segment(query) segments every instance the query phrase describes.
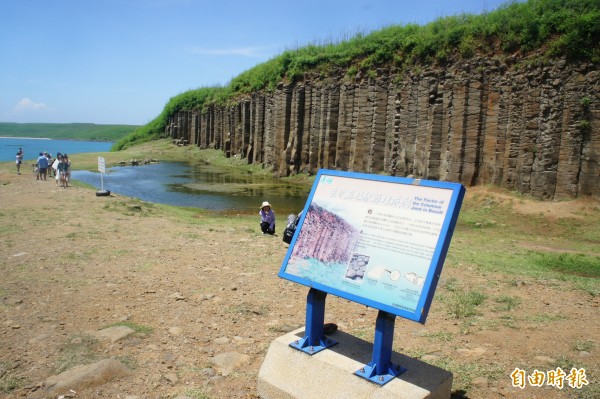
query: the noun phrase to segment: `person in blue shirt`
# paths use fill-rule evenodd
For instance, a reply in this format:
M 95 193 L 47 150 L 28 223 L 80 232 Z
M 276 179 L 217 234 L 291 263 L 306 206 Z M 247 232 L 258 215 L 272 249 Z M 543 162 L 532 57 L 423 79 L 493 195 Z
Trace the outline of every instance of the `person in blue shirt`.
M 275 231 L 275 215 L 273 211 L 269 202 L 268 201 L 264 201 L 261 206 L 259 213 L 261 219 L 260 226 L 263 234 L 267 234 L 274 235 Z
M 47 180 L 48 159 L 44 153 L 40 153 L 39 155 L 40 155 L 37 160 L 38 173 L 36 179 L 37 180 Z

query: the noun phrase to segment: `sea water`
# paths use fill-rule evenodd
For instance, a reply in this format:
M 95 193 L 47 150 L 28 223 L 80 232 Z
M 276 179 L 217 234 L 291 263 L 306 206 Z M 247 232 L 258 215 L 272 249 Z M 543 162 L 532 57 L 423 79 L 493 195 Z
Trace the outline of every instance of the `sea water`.
M 288 214 L 297 214 L 302 210 L 308 196 L 309 188 L 300 186 L 265 176 L 255 176 L 239 170 L 200 163 L 168 162 L 155 164 L 136 166 L 117 166 L 108 168 L 102 179 L 98 171 L 77 170 L 76 165 L 72 173 L 72 178 L 99 188 L 103 188 L 117 194 L 141 199 L 148 202 L 188 207 L 194 207 L 216 211 L 252 213 L 258 217 L 259 208 L 263 201 L 270 201 L 277 215 L 276 230 L 279 234 L 284 231 Z
M 49 152 L 54 158 L 57 152 L 68 154 L 95 152 L 108 152 L 114 143 L 110 142 L 85 141 L 71 140 L 60 140 L 37 138 L 7 137 L 0 137 L 0 162 L 11 161 L 15 161 L 17 152 L 21 147 L 24 152 L 24 163 L 29 163 L 29 161 L 35 161 L 39 156 L 39 152 Z

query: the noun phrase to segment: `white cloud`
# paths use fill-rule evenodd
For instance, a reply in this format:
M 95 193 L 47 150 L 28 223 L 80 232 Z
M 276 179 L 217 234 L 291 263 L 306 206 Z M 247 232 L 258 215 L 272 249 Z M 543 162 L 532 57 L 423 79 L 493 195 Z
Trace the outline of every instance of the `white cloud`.
M 231 56 L 259 57 L 263 55 L 264 47 L 246 47 L 242 48 L 216 49 L 192 48 L 190 50 L 191 53 L 204 55 Z
M 48 106 L 44 103 L 37 103 L 33 102 L 30 98 L 24 97 L 26 98 L 21 99 L 13 109 L 14 112 L 20 112 L 32 110 L 47 110 Z

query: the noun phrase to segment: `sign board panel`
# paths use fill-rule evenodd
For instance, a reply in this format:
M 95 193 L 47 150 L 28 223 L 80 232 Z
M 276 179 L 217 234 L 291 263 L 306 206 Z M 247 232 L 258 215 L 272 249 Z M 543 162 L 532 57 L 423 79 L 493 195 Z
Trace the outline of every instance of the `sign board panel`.
M 106 173 L 105 163 L 105 159 L 102 157 L 98 157 L 98 168 L 99 172 L 104 173 Z
M 279 273 L 280 277 L 421 323 L 425 322 L 455 226 L 465 190 L 461 184 L 328 170 L 319 170 L 295 233 Z

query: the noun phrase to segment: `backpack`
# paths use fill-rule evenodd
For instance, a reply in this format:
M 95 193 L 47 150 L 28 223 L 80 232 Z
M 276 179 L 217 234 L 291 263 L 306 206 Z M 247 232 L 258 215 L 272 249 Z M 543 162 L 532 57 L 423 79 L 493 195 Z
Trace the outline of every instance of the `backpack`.
M 290 244 L 291 242 L 297 226 L 301 215 L 301 213 L 297 215 L 291 214 L 288 217 L 288 223 L 283 233 L 283 238 L 282 238 L 284 242 Z

